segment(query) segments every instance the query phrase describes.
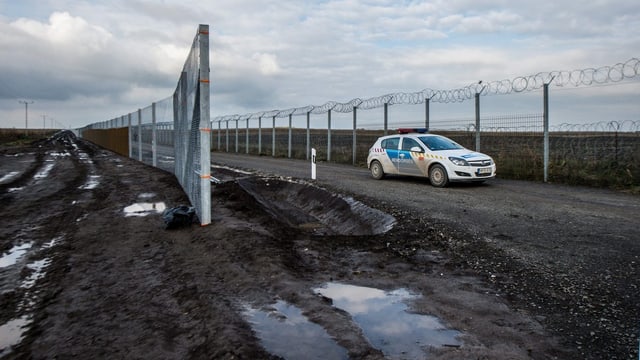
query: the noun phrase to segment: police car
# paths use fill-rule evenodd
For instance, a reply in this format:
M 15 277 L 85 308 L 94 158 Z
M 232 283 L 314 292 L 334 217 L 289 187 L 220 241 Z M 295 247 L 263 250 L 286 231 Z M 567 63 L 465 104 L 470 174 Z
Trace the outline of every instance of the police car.
M 492 158 L 484 154 L 468 150 L 450 139 L 443 136 L 427 133 L 426 129 L 398 129 L 398 134 L 379 137 L 369 151 L 367 165 L 374 179 L 381 179 L 387 174 L 392 174 L 425 177 L 429 178 L 431 184 L 436 187 L 445 187 L 451 182 L 481 182 L 496 177 L 496 167 Z

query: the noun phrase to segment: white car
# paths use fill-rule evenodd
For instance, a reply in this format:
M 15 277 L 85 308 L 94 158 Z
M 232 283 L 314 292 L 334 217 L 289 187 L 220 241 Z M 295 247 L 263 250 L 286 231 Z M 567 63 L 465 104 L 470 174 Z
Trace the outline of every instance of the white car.
M 431 184 L 436 187 L 445 187 L 451 182 L 481 182 L 496 177 L 496 167 L 492 158 L 484 154 L 466 149 L 452 140 L 443 136 L 428 133 L 420 129 L 399 129 L 397 134 L 380 137 L 369 150 L 367 165 L 374 179 L 381 179 L 387 174 L 392 174 L 425 177 L 429 178 Z

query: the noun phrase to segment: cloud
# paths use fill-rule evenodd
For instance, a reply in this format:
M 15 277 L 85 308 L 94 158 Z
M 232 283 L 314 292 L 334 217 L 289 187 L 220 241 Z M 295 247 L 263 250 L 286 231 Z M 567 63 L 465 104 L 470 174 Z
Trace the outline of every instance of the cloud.
M 0 46 L 7 55 L 0 58 L 0 68 L 7 70 L 0 73 L 0 98 L 10 99 L 21 98 L 32 98 L 43 100 L 63 101 L 86 96 L 109 97 L 116 101 L 128 102 L 123 96 L 135 93 L 134 88 L 155 88 L 159 96 L 170 96 L 177 79 L 180 70 L 191 45 L 186 41 L 180 46 L 169 43 L 140 42 L 137 38 L 117 38 L 105 28 L 90 23 L 81 17 L 72 15 L 67 12 L 53 12 L 46 23 L 22 18 L 12 22 L 0 24 L 3 34 L 0 38 Z
M 640 28 L 640 3 L 632 1 L 596 1 L 577 5 L 567 0 L 548 2 L 516 2 L 505 0 L 444 0 L 422 1 L 372 0 L 335 0 L 266 2 L 250 0 L 220 1 L 213 6 L 194 0 L 173 1 L 119 0 L 103 2 L 59 0 L 25 1 L 3 6 L 0 20 L 0 100 L 15 102 L 19 98 L 33 98 L 43 107 L 78 109 L 78 114 L 68 114 L 79 122 L 87 118 L 79 113 L 89 111 L 107 118 L 120 115 L 117 111 L 133 111 L 172 94 L 199 23 L 210 24 L 212 99 L 212 111 L 218 115 L 322 104 L 331 100 L 343 102 L 357 97 L 366 98 L 393 92 L 411 92 L 426 88 L 441 89 L 457 88 L 479 80 L 501 80 L 543 71 L 564 70 L 613 64 L 639 55 L 632 52 L 640 48 L 640 38 L 633 36 Z M 91 103 L 93 108 L 82 110 L 82 105 Z

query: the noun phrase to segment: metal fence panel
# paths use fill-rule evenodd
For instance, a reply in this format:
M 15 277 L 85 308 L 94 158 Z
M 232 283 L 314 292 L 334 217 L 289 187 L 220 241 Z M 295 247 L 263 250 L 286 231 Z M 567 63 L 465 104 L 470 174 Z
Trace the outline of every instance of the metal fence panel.
M 79 130 L 80 135 L 90 133 L 89 129 L 105 129 L 117 127 L 129 127 L 127 137 L 129 144 L 127 152 L 132 158 L 174 173 L 194 207 L 202 225 L 208 225 L 211 220 L 210 171 L 210 152 L 209 55 L 209 40 L 208 25 L 200 25 L 192 44 L 191 50 L 186 60 L 177 86 L 173 95 L 153 103 L 135 112 L 113 119 L 98 123 L 91 124 Z

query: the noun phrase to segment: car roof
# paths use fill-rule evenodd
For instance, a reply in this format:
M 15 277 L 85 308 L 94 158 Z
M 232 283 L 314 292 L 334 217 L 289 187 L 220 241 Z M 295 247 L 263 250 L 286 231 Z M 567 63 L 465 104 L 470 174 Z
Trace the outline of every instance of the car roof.
M 438 136 L 442 137 L 442 135 L 427 133 L 419 133 L 415 132 L 417 133 L 401 133 L 385 135 L 378 138 L 381 139 L 396 137 L 433 137 Z

